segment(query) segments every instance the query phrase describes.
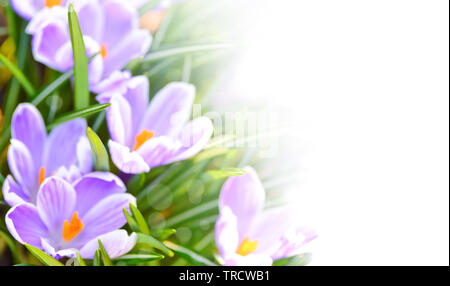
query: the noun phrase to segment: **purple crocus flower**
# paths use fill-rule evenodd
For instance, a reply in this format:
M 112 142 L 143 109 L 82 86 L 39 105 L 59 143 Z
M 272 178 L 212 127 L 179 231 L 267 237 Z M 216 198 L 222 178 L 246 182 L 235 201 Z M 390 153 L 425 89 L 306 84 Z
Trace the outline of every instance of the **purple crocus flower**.
M 12 135 L 11 144 L 8 150 L 8 162 L 13 178 L 10 174 L 6 179 L 3 185 L 3 195 L 7 203 L 12 206 L 23 202 L 36 203 L 39 186 L 47 176 L 54 174 L 71 182 L 79 178 L 83 174 L 92 171 L 92 158 L 90 145 L 86 135 L 87 126 L 84 119 L 76 119 L 60 125 L 53 129 L 51 133 L 47 136 L 45 125 L 40 113 L 35 106 L 24 102 L 17 107 L 12 117 L 11 130 Z
M 10 0 L 10 3 L 14 11 L 19 15 L 26 20 L 30 20 L 37 14 L 42 10 L 50 8 L 57 6 L 65 6 L 71 1 L 67 0 Z
M 97 98 L 100 103 L 110 102 L 111 106 L 107 110 L 107 121 L 111 139 L 108 144 L 112 160 L 121 171 L 128 174 L 137 174 L 150 171 L 150 168 L 167 164 L 189 158 L 195 155 L 205 147 L 213 132 L 213 126 L 211 120 L 206 117 L 200 117 L 188 123 L 194 101 L 195 93 L 195 86 L 186 83 L 174 82 L 169 84 L 156 94 L 152 101 L 148 104 L 149 83 L 145 76 L 131 77 L 129 72 L 117 73 L 113 74 L 103 87 L 103 91 Z
M 73 4 L 78 16 L 81 30 L 83 34 L 87 55 L 91 56 L 99 52 L 100 54 L 89 62 L 89 81 L 92 88 L 100 81 L 110 76 L 112 72 L 122 69 L 129 61 L 144 55 L 150 47 L 152 38 L 150 32 L 139 28 L 139 16 L 137 10 L 126 1 L 116 0 L 76 0 Z M 64 72 L 73 67 L 73 57 L 66 8 L 59 6 L 44 10 L 34 17 L 27 28 L 27 33 L 32 34 L 32 47 L 34 58 L 38 61 L 56 70 Z
M 96 172 L 83 176 L 72 185 L 61 178 L 55 177 L 47 178 L 42 184 L 38 192 L 36 205 L 25 203 L 20 204 L 10 209 L 6 216 L 6 224 L 13 237 L 22 244 L 26 243 L 41 249 L 50 255 L 58 259 L 65 256 L 72 257 L 77 249 L 83 258 L 92 259 L 98 247 L 98 239 L 100 239 L 109 255 L 114 258 L 124 254 L 132 249 L 136 241 L 136 233 L 129 236 L 125 230 L 118 230 L 127 222 L 122 208 L 128 208 L 130 203 L 135 204 L 135 199 L 132 195 L 125 193 L 126 189 L 124 184 L 121 180 L 111 173 Z
M 282 207 L 264 210 L 265 194 L 263 187 L 255 171 L 247 166 L 245 175 L 229 178 L 224 185 L 220 193 L 219 204 L 220 215 L 217 220 L 215 230 L 216 242 L 221 256 L 225 265 L 245 266 L 243 265 L 271 265 L 274 260 L 299 254 L 303 245 L 314 239 L 316 235 L 312 230 L 298 226 L 294 221 L 290 209 Z

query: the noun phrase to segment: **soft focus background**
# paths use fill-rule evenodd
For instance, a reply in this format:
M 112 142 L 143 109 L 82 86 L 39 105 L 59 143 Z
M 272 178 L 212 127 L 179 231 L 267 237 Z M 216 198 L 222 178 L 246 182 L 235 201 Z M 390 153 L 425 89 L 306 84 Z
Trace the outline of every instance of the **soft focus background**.
M 298 211 L 298 219 L 316 228 L 320 237 L 311 245 L 314 265 L 448 265 L 449 261 L 449 62 L 449 1 L 356 1 L 283 1 L 253 1 L 259 16 L 250 26 L 247 39 L 251 47 L 237 69 L 234 87 L 247 97 L 292 115 L 291 128 L 284 139 L 291 147 L 288 162 L 296 161 L 298 165 L 296 171 L 297 184 L 292 186 L 290 195 Z

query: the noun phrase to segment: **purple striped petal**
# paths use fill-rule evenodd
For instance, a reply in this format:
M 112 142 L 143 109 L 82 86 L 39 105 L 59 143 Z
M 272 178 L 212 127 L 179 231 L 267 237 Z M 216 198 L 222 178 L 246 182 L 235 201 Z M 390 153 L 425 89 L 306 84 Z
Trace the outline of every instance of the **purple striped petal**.
M 131 147 L 133 143 L 134 139 L 132 133 L 132 111 L 130 105 L 124 97 L 120 95 L 114 95 L 111 100 L 111 106 L 107 109 L 106 114 L 107 122 L 110 135 L 112 140 L 126 146 Z
M 143 144 L 137 151 L 151 168 L 167 164 L 174 161 L 172 160 L 178 153 L 181 148 L 181 143 L 173 138 L 165 136 L 159 136 L 161 137 L 152 138 Z
M 131 71 L 114 71 L 110 76 L 98 83 L 92 87 L 92 91 L 98 94 L 97 101 L 102 104 L 109 103 L 111 99 L 112 95 L 116 93 L 124 95 L 127 91 L 127 83 L 131 76 Z
M 25 193 L 27 193 L 32 201 L 33 203 L 36 196 L 38 185 L 38 180 L 39 172 L 34 166 L 34 162 L 29 150 L 22 142 L 15 139 L 11 139 L 11 144 L 8 150 L 8 161 L 9 167 L 16 181 L 20 184 L 23 189 Z
M 125 230 L 117 230 L 100 236 L 93 239 L 84 245 L 80 250 L 80 254 L 83 258 L 90 259 L 94 257 L 95 252 L 99 247 L 98 240 L 102 240 L 101 241 L 109 257 L 113 259 L 123 255 L 129 252 L 133 248 L 136 243 L 137 236 L 136 233 L 132 233 L 129 237 Z
M 132 195 L 125 193 L 120 194 L 114 194 L 109 196 L 102 200 L 87 212 L 81 219 L 84 224 L 84 229 L 79 235 L 79 241 L 88 241 L 100 235 L 116 230 L 121 227 L 127 222 L 123 210 L 124 208 L 129 210 L 129 203 L 136 204 L 136 200 Z
M 3 195 L 3 196 L 6 202 L 11 206 L 13 206 L 30 201 L 29 196 L 24 191 L 14 180 L 11 175 L 8 175 L 3 184 L 3 189 L 2 187 Z
M 65 220 L 71 221 L 70 220 L 74 212 L 74 208 L 76 200 L 76 193 L 72 186 L 64 180 L 57 177 L 50 177 L 43 182 L 39 190 L 37 200 L 37 209 L 42 220 L 49 229 L 54 230 L 61 230 L 57 232 L 62 234 L 63 225 Z
M 27 243 L 36 247 L 41 248 L 41 237 L 47 237 L 48 233 L 47 227 L 45 225 L 42 221 L 35 206 L 28 203 L 24 203 L 16 206 L 9 210 L 5 218 L 6 225 L 9 231 L 16 240 L 23 244 Z
M 79 169 L 82 174 L 85 174 L 91 172 L 93 168 L 93 162 L 92 153 L 89 141 L 87 137 L 86 136 L 82 136 L 79 140 L 77 144 L 76 149 L 77 158 Z
M 23 103 L 18 106 L 14 112 L 11 123 L 11 132 L 12 138 L 21 141 L 26 146 L 34 160 L 37 171 L 41 166 L 41 160 L 45 142 L 47 135 L 44 122 L 41 115 L 34 105 L 27 103 Z
M 146 129 L 155 133 L 155 136 L 165 136 L 163 135 L 174 137 L 178 135 L 188 121 L 190 116 L 195 95 L 195 86 L 188 84 L 179 82 L 175 82 L 169 84 L 157 93 L 151 102 L 143 121 L 140 129 Z
M 85 119 L 76 119 L 60 125 L 55 128 L 49 135 L 45 150 L 44 157 L 46 172 L 48 174 L 58 170 L 62 165 L 69 169 L 71 165 L 76 165 L 78 161 L 77 152 L 77 146 L 81 138 L 85 136 L 87 125 Z
M 109 196 L 113 194 L 126 192 L 126 188 L 123 182 L 116 176 L 111 173 L 103 172 L 94 172 L 84 176 L 74 183 L 74 187 L 77 196 L 77 200 L 75 210 L 78 211 L 80 217 L 84 216 L 87 212 L 99 202 Z
M 226 181 L 222 188 L 219 199 L 219 205 L 220 213 L 226 207 L 230 208 L 234 215 L 237 217 L 240 240 L 244 239 L 250 229 L 251 224 L 261 213 L 264 207 L 265 199 L 265 194 L 263 186 L 256 173 L 250 166 L 243 169 L 248 173 L 241 176 L 231 177 Z
M 110 152 L 111 158 L 115 165 L 123 172 L 129 174 L 135 174 L 146 173 L 150 171 L 150 166 L 146 163 L 141 155 L 136 152 L 132 152 L 128 147 L 121 144 L 117 142 L 110 140 L 108 144 Z

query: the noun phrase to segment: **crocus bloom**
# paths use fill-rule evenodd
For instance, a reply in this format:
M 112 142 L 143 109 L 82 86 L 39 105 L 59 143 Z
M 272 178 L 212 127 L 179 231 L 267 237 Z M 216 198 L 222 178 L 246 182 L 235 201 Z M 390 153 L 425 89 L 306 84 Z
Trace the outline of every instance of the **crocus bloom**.
M 65 0 L 10 0 L 10 3 L 14 11 L 19 15 L 26 20 L 29 20 L 43 9 L 50 8 L 57 6 L 65 6 L 71 1 Z
M 125 254 L 132 249 L 136 241 L 136 234 L 128 235 L 125 230 L 117 230 L 127 222 L 122 209 L 129 208 L 130 203 L 135 204 L 135 199 L 132 195 L 125 193 L 126 189 L 122 181 L 111 173 L 96 172 L 83 176 L 72 185 L 60 178 L 56 177 L 47 178 L 42 184 L 38 193 L 36 205 L 28 203 L 22 203 L 10 209 L 6 216 L 6 224 L 13 237 L 22 244 L 26 243 L 41 249 L 50 255 L 58 259 L 65 256 L 72 257 L 77 249 L 83 258 L 92 259 L 98 246 L 98 239 L 100 239 L 111 258 Z
M 263 187 L 255 171 L 247 166 L 245 175 L 229 178 L 224 185 L 220 193 L 219 204 L 220 215 L 217 220 L 215 230 L 216 241 L 221 257 L 224 261 L 224 265 L 271 265 L 274 260 L 299 254 L 302 246 L 316 237 L 312 230 L 298 226 L 295 222 L 289 209 L 283 207 L 264 210 L 265 194 Z
M 150 47 L 152 37 L 150 32 L 139 28 L 139 16 L 137 10 L 126 1 L 116 0 L 77 0 L 73 4 L 77 13 L 86 48 L 87 55 L 90 56 L 99 53 L 89 64 L 89 80 L 92 89 L 100 80 L 108 77 L 112 72 L 122 69 L 129 61 L 144 55 Z M 60 7 L 55 7 L 43 11 L 33 18 L 27 28 L 27 32 L 33 35 L 32 40 L 32 47 L 34 58 L 38 61 L 54 69 L 64 72 L 73 67 L 73 58 L 67 13 L 67 9 Z
M 195 86 L 186 83 L 174 82 L 169 84 L 156 94 L 152 101 L 148 104 L 149 83 L 145 76 L 132 77 L 128 72 L 114 74 L 108 80 L 108 86 L 103 86 L 104 92 L 97 97 L 100 103 L 110 102 L 111 106 L 107 110 L 107 121 L 111 139 L 108 143 L 112 160 L 123 173 L 136 174 L 148 172 L 150 168 L 186 159 L 197 154 L 206 146 L 213 132 L 212 121 L 206 117 L 199 117 L 188 123 L 195 96 Z
M 92 171 L 92 157 L 89 142 L 86 136 L 86 123 L 84 119 L 76 119 L 60 125 L 53 129 L 51 133 L 47 136 L 45 124 L 38 110 L 32 104 L 24 103 L 18 106 L 12 117 L 11 130 L 12 135 L 11 144 L 8 150 L 8 162 L 13 178 L 10 174 L 6 179 L 3 185 L 3 194 L 6 202 L 12 206 L 25 202 L 36 203 L 39 186 L 45 178 L 53 174 L 71 181 L 78 179 L 81 175 Z

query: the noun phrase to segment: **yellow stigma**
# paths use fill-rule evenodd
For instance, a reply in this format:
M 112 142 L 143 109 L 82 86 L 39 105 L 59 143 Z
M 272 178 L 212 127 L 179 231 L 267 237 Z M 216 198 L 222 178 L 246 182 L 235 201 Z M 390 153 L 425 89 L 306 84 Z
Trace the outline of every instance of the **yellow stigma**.
M 149 131 L 146 129 L 143 130 L 143 131 L 136 136 L 136 141 L 135 145 L 133 149 L 135 151 L 139 149 L 143 144 L 154 136 L 154 133 Z
M 45 4 L 46 7 L 50 8 L 56 6 L 58 6 L 62 4 L 62 0 L 44 0 Z
M 257 248 L 258 244 L 258 241 L 251 241 L 250 242 L 249 237 L 246 237 L 241 244 L 237 250 L 236 253 L 242 256 L 245 256 L 249 254 L 254 252 Z
M 63 231 L 62 235 L 64 239 L 66 242 L 70 242 L 72 240 L 81 232 L 84 227 L 83 223 L 82 222 L 78 217 L 78 212 L 74 212 L 74 213 L 69 224 L 67 220 L 64 221 Z
M 104 60 L 107 57 L 108 53 L 108 48 L 106 43 L 105 43 L 101 45 L 100 50 L 100 54 Z
M 39 171 L 39 186 L 41 185 L 45 178 L 45 168 L 43 167 L 41 167 Z

